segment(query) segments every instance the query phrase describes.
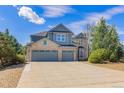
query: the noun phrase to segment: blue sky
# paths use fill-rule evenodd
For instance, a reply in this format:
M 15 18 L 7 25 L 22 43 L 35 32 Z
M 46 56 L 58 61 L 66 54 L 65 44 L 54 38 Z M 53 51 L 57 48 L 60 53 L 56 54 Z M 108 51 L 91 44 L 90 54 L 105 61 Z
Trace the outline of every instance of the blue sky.
M 100 19 L 98 18 L 104 17 L 107 21 L 108 24 L 115 24 L 121 41 L 124 41 L 124 21 L 123 23 L 124 17 L 124 6 L 109 5 L 107 6 L 108 5 L 101 6 L 103 5 L 97 6 L 99 5 L 94 6 L 93 5 L 87 6 L 88 5 L 63 6 L 2 6 L 1 4 L 0 9 L 0 31 L 4 31 L 7 27 L 9 29 L 11 34 L 15 36 L 20 43 L 25 44 L 30 41 L 30 35 L 35 33 L 49 30 L 49 29 L 58 24 L 61 23 L 65 24 L 68 28 L 69 28 L 76 34 L 80 33 L 81 31 L 85 31 L 86 24 L 96 24 L 96 22 Z

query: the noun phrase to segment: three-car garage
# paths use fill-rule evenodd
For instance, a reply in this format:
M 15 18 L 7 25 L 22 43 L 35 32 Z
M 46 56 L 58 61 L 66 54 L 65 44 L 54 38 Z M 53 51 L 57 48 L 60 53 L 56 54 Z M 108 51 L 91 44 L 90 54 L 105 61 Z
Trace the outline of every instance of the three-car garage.
M 77 47 L 75 46 L 64 45 L 60 45 L 46 38 L 44 38 L 40 40 L 36 42 L 35 42 L 28 46 L 27 51 L 27 56 L 28 60 L 27 58 L 28 61 L 37 62 L 58 62 L 56 61 L 60 62 L 63 61 L 61 62 L 72 61 L 78 60 L 77 59 Z

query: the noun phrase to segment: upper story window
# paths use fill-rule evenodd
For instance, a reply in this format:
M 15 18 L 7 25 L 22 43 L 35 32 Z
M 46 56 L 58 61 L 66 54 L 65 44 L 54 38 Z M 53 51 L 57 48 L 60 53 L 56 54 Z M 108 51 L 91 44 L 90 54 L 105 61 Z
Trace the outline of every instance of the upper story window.
M 56 37 L 56 41 L 61 42 L 65 42 L 66 40 L 66 35 L 64 34 L 57 34 Z
M 83 39 L 79 40 L 79 44 L 82 45 L 83 45 L 83 40 L 81 40 Z

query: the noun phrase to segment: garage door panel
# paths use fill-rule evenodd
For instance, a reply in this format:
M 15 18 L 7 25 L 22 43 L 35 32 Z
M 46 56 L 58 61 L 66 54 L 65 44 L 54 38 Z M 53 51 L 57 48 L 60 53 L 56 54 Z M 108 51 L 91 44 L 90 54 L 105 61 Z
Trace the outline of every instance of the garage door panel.
M 58 59 L 58 52 L 56 50 L 52 51 L 46 50 L 41 50 L 37 51 L 33 50 L 32 53 L 32 61 L 57 61 Z
M 62 51 L 62 60 L 65 61 L 73 61 L 74 59 L 74 51 Z

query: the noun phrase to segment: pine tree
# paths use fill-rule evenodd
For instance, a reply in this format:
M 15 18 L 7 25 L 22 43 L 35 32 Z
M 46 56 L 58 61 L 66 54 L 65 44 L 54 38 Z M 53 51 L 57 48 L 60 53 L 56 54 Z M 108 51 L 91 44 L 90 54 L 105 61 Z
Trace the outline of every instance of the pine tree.
M 106 22 L 104 18 L 101 18 L 97 25 L 93 27 L 93 29 L 92 36 L 93 34 L 92 43 L 92 50 L 95 50 L 100 48 L 104 48 L 105 47 L 105 43 L 106 43 L 104 40 L 105 36 L 108 31 L 108 25 L 107 27 Z
M 23 46 L 20 44 L 18 42 L 15 37 L 9 34 L 9 30 L 7 29 L 6 28 L 5 32 L 0 32 L 0 65 L 2 65 L 2 66 L 11 64 L 16 63 L 12 60 L 15 60 L 17 55 L 20 54 L 24 55 L 24 53 L 23 52 L 27 50 L 24 50 Z
M 99 22 L 96 26 L 93 27 L 92 36 L 93 37 L 92 40 L 92 50 L 102 49 L 103 48 L 107 50 L 109 55 L 108 58 L 112 59 L 111 60 L 113 59 L 114 61 L 117 60 L 115 61 L 119 60 L 122 55 L 122 47 L 119 40 L 118 34 L 114 25 L 113 26 L 109 25 L 108 26 L 104 18 L 101 18 Z

